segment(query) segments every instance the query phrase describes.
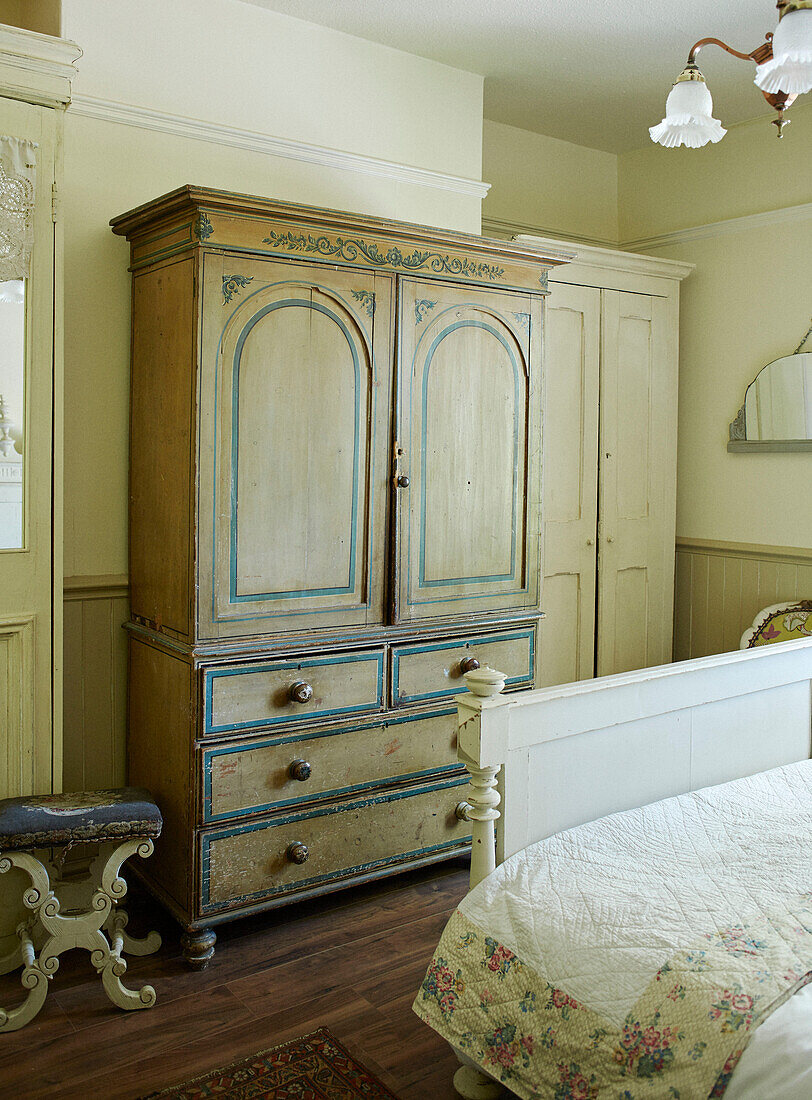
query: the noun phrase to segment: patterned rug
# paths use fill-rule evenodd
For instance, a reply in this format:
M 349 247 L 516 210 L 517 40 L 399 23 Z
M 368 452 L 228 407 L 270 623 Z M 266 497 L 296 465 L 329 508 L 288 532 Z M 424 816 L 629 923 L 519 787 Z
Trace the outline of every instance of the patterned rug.
M 145 1097 L 140 1100 L 156 1100 L 163 1098 L 174 1100 L 397 1100 L 394 1094 L 358 1062 L 350 1054 L 326 1029 L 322 1028 L 309 1035 L 258 1053 L 243 1061 L 235 1062 Z

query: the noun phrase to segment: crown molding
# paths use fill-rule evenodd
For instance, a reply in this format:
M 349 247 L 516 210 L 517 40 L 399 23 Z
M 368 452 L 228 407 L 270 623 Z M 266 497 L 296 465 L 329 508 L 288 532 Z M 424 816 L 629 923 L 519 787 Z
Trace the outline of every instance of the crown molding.
M 67 105 L 71 99 L 71 82 L 78 73 L 74 63 L 82 54 L 81 48 L 72 41 L 0 24 L 0 95 L 53 107 Z
M 694 270 L 694 264 L 633 254 L 616 248 L 606 248 L 579 244 L 569 255 L 573 265 L 597 270 L 681 280 Z M 527 234 L 519 234 L 512 239 L 526 248 L 538 248 L 548 255 L 555 248 L 561 249 L 561 240 Z M 551 272 L 551 280 L 569 281 L 571 269 L 567 268 L 559 272 Z
M 570 233 L 560 234 L 556 230 L 529 224 L 493 218 L 483 212 L 482 221 L 482 233 L 489 236 L 502 237 L 509 240 L 519 236 L 527 235 L 540 237 L 555 242 L 557 246 L 580 245 L 586 245 L 613 248 L 618 247 L 617 242 L 609 239 L 578 235 Z
M 88 96 L 76 96 L 72 103 L 71 113 L 103 121 L 166 133 L 178 137 L 200 140 L 336 169 L 355 172 L 389 179 L 402 183 L 448 191 L 483 199 L 491 187 L 488 183 L 304 142 L 172 114 L 145 107 L 138 107 Z
M 645 250 L 734 234 L 790 222 L 809 220 L 812 216 L 812 202 L 754 214 L 741 216 L 674 231 L 656 236 L 635 239 L 623 242 L 622 248 Z

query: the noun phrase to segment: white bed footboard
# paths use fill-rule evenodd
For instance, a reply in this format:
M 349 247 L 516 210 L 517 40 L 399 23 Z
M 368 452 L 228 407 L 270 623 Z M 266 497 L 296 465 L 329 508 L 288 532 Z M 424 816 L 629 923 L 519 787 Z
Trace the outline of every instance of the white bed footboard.
M 529 844 L 560 831 L 606 815 L 804 759 L 812 754 L 812 638 L 507 696 L 499 694 L 504 686 L 502 675 L 485 668 L 465 676 L 472 693 L 457 697 L 459 720 L 458 754 L 473 777 L 465 811 L 473 826 L 472 887 L 493 868 L 494 860 L 493 831 L 496 822 L 496 860 L 501 861 Z M 500 821 L 495 777 L 501 766 L 497 787 L 502 800 Z

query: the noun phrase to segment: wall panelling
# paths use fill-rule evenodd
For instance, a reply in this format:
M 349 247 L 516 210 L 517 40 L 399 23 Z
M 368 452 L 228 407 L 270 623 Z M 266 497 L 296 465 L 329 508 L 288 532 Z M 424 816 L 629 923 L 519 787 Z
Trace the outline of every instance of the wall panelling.
M 684 660 L 737 649 L 741 635 L 760 609 L 780 601 L 812 598 L 812 549 L 705 540 L 678 538 L 676 546 L 676 572 L 674 660 Z

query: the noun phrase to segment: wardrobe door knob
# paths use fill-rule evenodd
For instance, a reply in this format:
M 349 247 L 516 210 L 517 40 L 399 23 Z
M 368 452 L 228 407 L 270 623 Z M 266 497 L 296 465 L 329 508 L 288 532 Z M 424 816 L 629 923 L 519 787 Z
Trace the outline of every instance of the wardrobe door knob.
M 463 675 L 476 670 L 480 668 L 480 662 L 474 657 L 466 657 L 460 661 L 460 673 Z
M 300 842 L 295 842 L 290 844 L 286 850 L 287 859 L 291 862 L 298 865 L 304 864 L 309 859 L 309 850 L 307 846 Z
M 401 488 L 408 488 L 410 484 L 410 479 L 407 475 L 402 475 L 397 478 L 397 486 Z
M 290 764 L 288 771 L 290 778 L 298 781 L 303 782 L 309 779 L 312 773 L 311 764 L 305 760 L 297 759 Z
M 289 691 L 289 697 L 291 701 L 302 704 L 306 703 L 312 698 L 313 692 L 312 686 L 305 681 L 297 681 L 290 686 Z

